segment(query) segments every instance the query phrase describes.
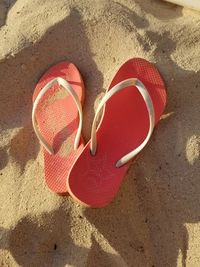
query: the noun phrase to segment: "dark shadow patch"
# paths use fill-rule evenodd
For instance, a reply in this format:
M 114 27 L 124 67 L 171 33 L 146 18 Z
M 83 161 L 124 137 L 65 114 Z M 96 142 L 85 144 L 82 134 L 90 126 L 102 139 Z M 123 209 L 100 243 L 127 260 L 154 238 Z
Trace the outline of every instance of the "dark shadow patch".
M 70 235 L 73 223 L 70 218 L 70 212 L 63 207 L 58 208 L 60 209 L 47 213 L 43 213 L 37 217 L 28 215 L 20 219 L 12 229 L 5 229 L 0 227 L 0 249 L 8 249 L 19 266 L 29 266 L 33 267 L 42 266 L 46 267 L 51 266 L 59 267 L 72 266 L 96 266 L 96 262 L 105 264 L 100 266 L 113 266 L 111 265 L 114 261 L 117 267 L 125 266 L 120 264 L 123 260 L 118 256 L 104 252 L 92 235 L 92 244 L 90 249 L 75 245 Z
M 137 38 L 138 42 L 140 43 L 144 43 L 143 36 L 138 30 L 139 29 L 143 29 L 148 28 L 149 24 L 149 22 L 145 17 L 141 11 L 141 15 L 139 15 L 131 9 L 128 7 L 122 4 L 117 2 L 113 2 L 112 9 L 112 13 L 108 8 L 108 20 L 112 23 L 114 22 L 120 25 L 124 29 L 129 32 L 129 34 L 133 36 L 133 38 Z M 150 50 L 150 47 L 148 43 L 145 43 L 145 49 Z
M 0 250 L 8 248 L 8 244 L 7 240 L 9 239 L 9 232 L 8 230 L 3 228 L 4 227 L 0 227 Z
M 98 262 L 98 266 L 106 266 L 124 267 L 128 266 L 124 260 L 120 258 L 120 256 L 108 253 L 103 250 L 102 249 L 99 244 L 93 236 L 92 237 L 92 245 L 89 252 L 87 262 L 85 266 L 92 267 L 96 267 Z
M 159 19 L 163 20 L 167 20 L 177 18 L 182 16 L 182 7 L 174 4 L 165 2 L 166 1 L 154 0 L 135 0 L 135 2 L 142 8 L 140 9 L 145 11 L 145 12 L 150 14 Z
M 6 24 L 6 21 L 7 15 L 9 11 L 12 7 L 15 4 L 16 0 L 1 0 L 0 3 L 0 27 Z
M 9 151 L 10 156 L 13 158 L 16 163 L 20 165 L 21 171 L 23 171 L 26 164 L 30 159 L 36 159 L 39 149 L 39 144 L 36 137 L 31 125 L 28 125 L 23 128 L 15 135 L 11 141 Z
M 0 170 L 2 170 L 5 166 L 6 168 L 6 166 L 8 162 L 8 154 L 6 148 L 0 148 Z
M 112 14 L 114 14 L 113 17 L 110 13 L 109 19 L 113 19 L 114 16 L 115 21 L 116 20 L 125 28 L 130 32 L 132 32 L 135 27 L 141 29 L 145 28 L 149 26 L 149 23 L 144 17 L 140 16 L 135 12 L 131 9 L 124 5 L 117 2 L 114 2 L 112 6 L 113 11 Z
M 14 228 L 9 231 L 10 236 L 9 241 L 9 249 L 17 263 L 21 266 L 58 266 L 63 267 L 67 264 L 75 266 L 79 265 L 81 256 L 88 253 L 88 249 L 76 246 L 73 242 L 70 236 L 70 228 L 71 226 L 70 217 L 66 210 L 60 209 L 49 213 L 44 213 L 38 217 L 31 217 L 27 216 L 22 218 L 17 224 Z

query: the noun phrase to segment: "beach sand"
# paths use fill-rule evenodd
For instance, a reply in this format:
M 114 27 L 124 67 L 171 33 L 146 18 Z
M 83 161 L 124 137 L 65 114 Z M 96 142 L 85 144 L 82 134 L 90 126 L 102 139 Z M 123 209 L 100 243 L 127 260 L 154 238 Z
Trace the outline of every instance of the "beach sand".
M 145 0 L 92 1 L 52 0 L 35 1 L 27 0 L 0 0 L 0 184 L 0 266 L 47 267 L 79 266 L 124 267 L 128 266 L 139 267 L 172 267 L 179 266 L 196 267 L 200 266 L 200 100 L 200 13 L 161 1 Z M 168 101 L 165 113 L 147 146 L 129 170 L 117 196 L 110 205 L 102 209 L 87 209 L 76 203 L 69 197 L 59 196 L 49 191 L 44 181 L 42 150 L 33 131 L 31 123 L 32 93 L 39 78 L 53 64 L 66 59 L 75 63 L 83 76 L 86 88 L 86 100 L 84 110 L 84 125 L 83 134 L 87 142 L 90 137 L 90 129 L 96 105 L 117 70 L 124 61 L 133 57 L 141 57 L 155 63 L 165 80 L 168 92 Z

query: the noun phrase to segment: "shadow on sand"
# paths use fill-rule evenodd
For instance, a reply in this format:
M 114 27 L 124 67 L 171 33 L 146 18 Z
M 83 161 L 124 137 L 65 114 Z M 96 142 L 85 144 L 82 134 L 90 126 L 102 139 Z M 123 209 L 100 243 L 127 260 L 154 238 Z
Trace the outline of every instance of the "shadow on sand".
M 72 9 L 70 14 L 67 18 L 50 28 L 42 38 L 41 40 L 20 52 L 13 58 L 8 59 L 1 64 L 0 73 L 1 80 L 0 85 L 4 90 L 0 97 L 1 104 L 0 108 L 1 118 L 1 130 L 11 129 L 19 127 L 24 127 L 12 138 L 9 154 L 20 166 L 23 171 L 27 161 L 32 158 L 36 158 L 39 148 L 38 142 L 35 137 L 32 130 L 31 123 L 32 93 L 37 82 L 41 75 L 52 65 L 63 60 L 67 60 L 73 62 L 79 69 L 85 82 L 86 92 L 84 112 L 86 116 L 84 116 L 83 131 L 86 137 L 88 137 L 91 123 L 94 113 L 93 103 L 98 92 L 102 88 L 103 80 L 102 74 L 98 69 L 93 59 L 93 55 L 90 49 L 89 42 L 82 24 L 82 19 L 79 13 L 76 9 Z M 5 156 L 0 165 L 4 166 L 8 156 L 5 148 L 4 151 Z M 12 72 L 12 79 L 9 78 Z M 33 149 L 34 153 L 31 152 Z
M 7 15 L 10 10 L 14 4 L 15 4 L 16 0 L 1 0 L 0 3 L 0 28 L 6 24 Z
M 106 264 L 116 262 L 116 266 L 122 266 L 117 264 L 121 262 L 120 257 L 103 251 L 93 236 L 91 236 L 91 249 L 75 245 L 71 237 L 71 226 L 72 224 L 69 212 L 62 207 L 58 209 L 48 213 L 43 213 L 36 217 L 30 216 L 28 215 L 19 220 L 13 229 L 6 229 L 0 228 L 0 249 L 9 250 L 16 262 L 21 266 L 29 266 L 33 267 L 42 266 L 46 267 L 53 266 L 57 267 L 74 266 L 96 266 L 97 262 L 103 266 L 109 266 Z M 80 217 L 79 219 L 81 224 L 82 217 Z M 0 263 L 4 264 L 2 260 L 1 258 Z

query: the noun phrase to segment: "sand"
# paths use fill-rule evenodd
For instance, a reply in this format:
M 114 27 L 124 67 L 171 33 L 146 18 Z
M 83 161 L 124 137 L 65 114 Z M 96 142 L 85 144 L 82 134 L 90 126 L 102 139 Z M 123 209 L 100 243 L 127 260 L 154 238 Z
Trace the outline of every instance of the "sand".
M 161 1 L 145 0 L 92 1 L 52 0 L 35 1 L 27 0 L 0 0 L 0 183 L 0 266 L 47 267 L 79 266 L 150 267 L 172 267 L 179 266 L 196 267 L 200 266 L 200 119 L 200 13 Z M 166 82 L 168 93 L 168 102 L 165 113 L 148 145 L 128 171 L 120 191 L 112 204 L 102 209 L 88 209 L 74 202 L 71 198 L 59 196 L 49 191 L 44 182 L 42 151 L 31 126 L 31 100 L 34 87 L 42 73 L 52 65 L 64 59 L 74 62 L 80 70 L 86 86 L 86 101 L 84 109 L 84 126 L 83 133 L 86 140 L 90 138 L 90 129 L 96 105 L 116 71 L 123 62 L 132 57 L 142 57 L 156 64 Z

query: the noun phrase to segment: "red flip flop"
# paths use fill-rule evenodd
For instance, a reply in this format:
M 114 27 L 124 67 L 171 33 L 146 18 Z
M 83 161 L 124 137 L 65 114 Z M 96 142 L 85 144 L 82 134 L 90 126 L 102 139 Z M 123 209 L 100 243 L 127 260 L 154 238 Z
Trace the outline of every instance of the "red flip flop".
M 166 92 L 164 83 L 158 71 L 154 65 L 143 59 L 136 58 L 129 60 L 123 64 L 115 76 L 108 90 L 98 106 L 92 126 L 91 139 L 75 162 L 67 179 L 67 185 L 70 195 L 75 199 L 86 206 L 95 207 L 103 207 L 112 201 L 118 190 L 132 159 L 142 150 L 147 143 L 152 133 L 153 129 L 163 112 L 166 104 Z M 102 118 L 97 131 L 96 128 L 98 113 L 104 106 Z
M 45 179 L 48 186 L 54 192 L 62 194 L 67 192 L 66 182 L 66 178 L 69 174 L 72 165 L 84 147 L 83 140 L 81 136 L 82 124 L 82 106 L 84 99 L 84 85 L 80 74 L 75 65 L 66 61 L 58 64 L 50 68 L 40 79 L 35 89 L 33 96 L 33 100 L 32 121 L 34 130 L 37 136 L 44 148 L 44 163 Z

